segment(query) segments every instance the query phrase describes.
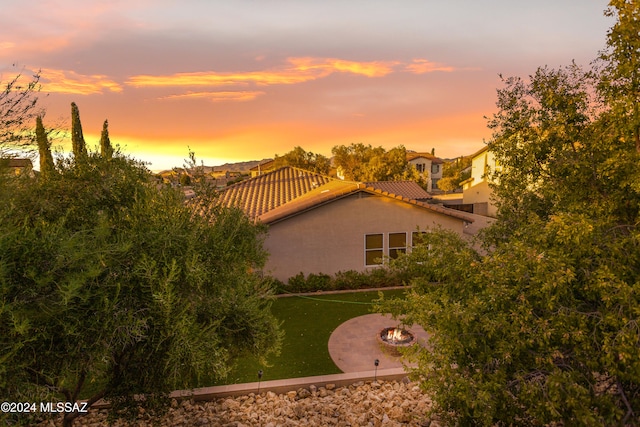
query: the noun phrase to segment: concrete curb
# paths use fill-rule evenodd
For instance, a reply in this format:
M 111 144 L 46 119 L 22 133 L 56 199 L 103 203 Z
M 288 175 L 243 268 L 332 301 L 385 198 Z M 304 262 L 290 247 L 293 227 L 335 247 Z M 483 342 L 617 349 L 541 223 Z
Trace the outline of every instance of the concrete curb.
M 375 379 L 383 381 L 400 381 L 408 376 L 403 368 L 384 369 L 367 371 L 296 378 L 237 384 L 207 387 L 190 390 L 177 390 L 170 393 L 170 397 L 179 400 L 192 399 L 196 401 L 208 401 L 225 397 L 233 397 L 258 393 L 265 393 L 270 391 L 277 394 L 283 394 L 289 391 L 296 391 L 302 388 L 308 389 L 312 385 L 319 387 L 325 387 L 330 384 L 336 387 L 348 386 L 361 381 L 371 381 Z M 108 402 L 101 400 L 93 405 L 92 409 L 106 409 L 111 406 Z
M 196 401 L 202 401 L 211 400 L 222 397 L 230 397 L 250 394 L 259 392 L 261 393 L 270 391 L 277 394 L 281 394 L 291 391 L 296 391 L 301 388 L 309 388 L 309 386 L 324 387 L 328 384 L 332 384 L 336 387 L 348 386 L 360 381 L 371 381 L 375 379 L 387 381 L 400 380 L 408 376 L 403 368 L 392 368 L 376 371 L 370 371 L 325 375 L 268 381 L 208 387 L 191 390 L 184 390 L 174 391 L 170 396 L 177 399 L 192 399 Z

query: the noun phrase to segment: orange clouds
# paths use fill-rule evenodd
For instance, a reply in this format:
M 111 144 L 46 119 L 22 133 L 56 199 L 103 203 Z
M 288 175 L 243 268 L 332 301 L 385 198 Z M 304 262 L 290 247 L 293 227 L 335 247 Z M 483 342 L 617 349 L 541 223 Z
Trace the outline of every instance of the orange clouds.
M 407 65 L 405 68 L 406 70 L 415 74 L 421 74 L 433 72 L 438 71 L 446 72 L 450 72 L 454 71 L 454 68 L 450 66 L 445 66 L 441 64 L 428 61 L 424 59 L 414 59 L 412 64 Z
M 369 78 L 379 78 L 397 72 L 407 72 L 415 74 L 421 74 L 433 72 L 452 72 L 455 68 L 432 62 L 425 59 L 414 59 L 410 64 L 397 61 L 353 61 L 335 58 L 294 57 L 287 60 L 282 66 L 260 71 L 234 72 L 201 72 L 179 73 L 168 75 L 137 75 L 131 77 L 123 84 L 139 88 L 144 87 L 234 87 L 284 85 L 299 84 L 327 77 L 336 73 L 346 73 Z M 69 70 L 43 69 L 42 74 L 43 89 L 48 92 L 52 92 L 84 95 L 101 94 L 106 91 L 122 92 L 123 85 L 103 75 L 81 75 Z M 250 101 L 266 93 L 262 91 L 229 90 L 231 91 L 197 91 L 160 97 L 159 99 L 207 99 L 214 102 L 231 101 Z
M 185 86 L 224 86 L 254 84 L 259 86 L 297 84 L 325 77 L 336 72 L 344 72 L 371 77 L 380 77 L 392 72 L 391 66 L 396 63 L 380 62 L 359 62 L 328 58 L 289 58 L 287 66 L 271 70 L 234 73 L 201 72 L 187 73 L 181 73 L 165 76 L 140 75 L 131 77 L 127 83 L 136 87 Z
M 74 94 L 87 95 L 96 94 L 100 94 L 107 90 L 114 92 L 120 92 L 123 90 L 121 85 L 103 75 L 81 75 L 72 71 L 68 71 L 49 69 L 41 69 L 42 85 L 45 92 Z
M 227 91 L 223 92 L 190 92 L 185 94 L 170 95 L 159 99 L 184 99 L 188 98 L 192 99 L 199 98 L 204 98 L 213 102 L 228 101 L 247 101 L 252 100 L 259 96 L 264 94 L 264 92 L 256 91 Z
M 302 57 L 298 58 L 289 58 L 287 66 L 270 70 L 233 73 L 205 72 L 181 73 L 163 76 L 143 75 L 133 76 L 126 83 L 138 87 L 187 86 L 225 86 L 254 84 L 259 86 L 272 85 L 295 84 L 302 83 L 326 77 L 334 73 L 348 73 L 372 78 L 385 76 L 395 71 L 395 67 L 403 64 L 396 61 L 377 61 L 361 62 L 330 58 L 321 58 Z M 453 71 L 453 67 L 447 67 L 424 60 L 414 60 L 413 64 L 405 65 L 405 71 L 416 73 L 423 73 L 437 71 Z
M 305 57 L 301 58 L 292 58 L 288 59 L 289 63 L 293 65 L 293 71 L 310 73 L 315 78 L 325 77 L 335 72 L 344 72 L 371 77 L 381 77 L 393 72 L 393 67 L 399 62 L 387 62 L 383 61 L 361 62 L 352 61 L 330 58 L 318 58 Z

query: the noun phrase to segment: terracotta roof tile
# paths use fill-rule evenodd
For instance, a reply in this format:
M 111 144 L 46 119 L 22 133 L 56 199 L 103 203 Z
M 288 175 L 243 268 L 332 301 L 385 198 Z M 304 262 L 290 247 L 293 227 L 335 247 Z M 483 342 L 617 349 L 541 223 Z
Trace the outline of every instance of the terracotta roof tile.
M 428 193 L 414 181 L 380 181 L 376 182 L 365 182 L 364 184 L 368 187 L 372 187 L 388 193 L 390 194 L 401 195 L 411 200 L 423 200 L 432 198 L 430 194 Z
M 220 197 L 221 203 L 226 206 L 235 206 L 245 211 L 250 218 L 255 219 L 267 212 L 290 202 L 300 197 L 306 193 L 333 180 L 329 177 L 309 171 L 287 166 L 230 186 L 222 191 Z
M 253 220 L 267 224 L 276 222 L 354 193 L 362 191 L 410 203 L 429 210 L 464 220 L 468 222 L 473 222 L 472 218 L 459 211 L 423 202 L 424 198 L 417 199 L 417 196 L 430 196 L 415 183 L 399 182 L 380 182 L 360 183 L 341 180 L 296 168 L 287 166 L 233 185 L 220 192 L 220 202 L 225 206 L 234 206 L 240 208 Z
M 439 164 L 443 163 L 445 162 L 441 159 L 429 153 L 420 153 L 412 152 L 406 154 L 406 160 L 409 161 L 422 157 L 428 159 L 432 161 L 432 163 Z

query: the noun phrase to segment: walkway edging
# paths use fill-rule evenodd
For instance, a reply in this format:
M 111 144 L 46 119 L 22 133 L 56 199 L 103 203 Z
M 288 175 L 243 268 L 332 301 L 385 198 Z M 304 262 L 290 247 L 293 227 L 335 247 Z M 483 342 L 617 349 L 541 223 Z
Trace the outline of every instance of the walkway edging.
M 277 394 L 281 394 L 291 391 L 296 391 L 302 388 L 308 388 L 312 385 L 325 388 L 327 384 L 332 384 L 336 387 L 348 386 L 361 381 L 373 381 L 374 379 L 388 381 L 398 381 L 408 376 L 403 367 L 386 369 L 358 372 L 286 379 L 247 383 L 207 387 L 190 390 L 181 390 L 172 392 L 170 397 L 178 399 L 192 399 L 196 401 L 211 400 L 222 397 L 233 397 L 258 392 L 258 386 L 260 393 L 271 391 Z
M 195 401 L 209 401 L 225 397 L 233 397 L 259 393 L 272 392 L 278 394 L 282 394 L 302 388 L 308 389 L 312 385 L 318 387 L 325 387 L 330 384 L 339 387 L 348 386 L 359 382 L 379 380 L 384 381 L 401 381 L 409 375 L 403 368 L 385 369 L 348 373 L 295 378 L 236 384 L 199 388 L 191 390 L 177 390 L 169 394 L 171 398 L 178 400 L 191 399 Z M 98 409 L 105 409 L 111 407 L 108 402 L 101 400 L 91 407 Z

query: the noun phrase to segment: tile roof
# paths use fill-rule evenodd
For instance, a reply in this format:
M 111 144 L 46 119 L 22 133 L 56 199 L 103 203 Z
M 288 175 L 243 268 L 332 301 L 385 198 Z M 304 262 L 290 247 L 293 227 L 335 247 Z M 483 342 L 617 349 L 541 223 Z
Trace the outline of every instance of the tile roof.
M 220 201 L 225 206 L 236 206 L 243 210 L 250 218 L 255 219 L 264 213 L 290 202 L 317 187 L 325 184 L 333 179 L 329 177 L 309 171 L 287 166 L 238 183 L 228 187 L 221 192 Z
M 20 168 L 31 167 L 32 163 L 30 159 L 18 158 L 10 158 L 5 160 L 7 160 L 6 166 L 16 168 Z
M 432 163 L 439 164 L 445 162 L 441 159 L 429 153 L 424 153 L 408 152 L 406 155 L 406 160 L 409 161 L 413 160 L 420 157 L 428 159 L 432 161 Z
M 433 197 L 428 193 L 414 181 L 381 181 L 377 182 L 364 182 L 365 186 L 373 188 L 380 191 L 402 196 L 414 200 L 423 200 L 430 199 Z
M 388 197 L 469 222 L 473 222 L 472 218 L 459 211 L 416 200 L 415 195 L 429 194 L 416 191 L 414 187 L 403 182 L 396 183 L 380 182 L 360 183 L 341 180 L 296 168 L 287 166 L 233 185 L 222 191 L 219 200 L 225 206 L 235 206 L 240 208 L 253 220 L 267 224 L 274 223 L 354 193 L 361 191 L 376 195 Z
M 473 158 L 483 153 L 489 149 L 489 145 L 488 144 L 486 145 L 471 155 L 470 157 Z

